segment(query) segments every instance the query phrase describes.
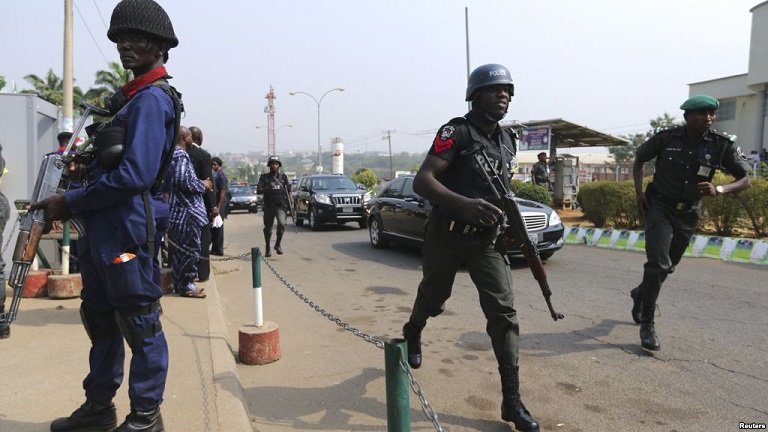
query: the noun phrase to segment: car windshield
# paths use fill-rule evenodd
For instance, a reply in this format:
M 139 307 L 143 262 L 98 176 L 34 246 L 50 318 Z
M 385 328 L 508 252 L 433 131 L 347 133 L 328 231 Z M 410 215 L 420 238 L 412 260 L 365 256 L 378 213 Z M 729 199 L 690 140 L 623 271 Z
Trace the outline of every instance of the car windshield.
M 314 179 L 312 181 L 312 188 L 315 190 L 323 190 L 346 189 L 356 189 L 356 185 L 348 178 L 343 176 L 337 177 L 326 177 Z
M 230 186 L 229 190 L 232 195 L 246 195 L 251 194 L 250 188 L 246 186 Z

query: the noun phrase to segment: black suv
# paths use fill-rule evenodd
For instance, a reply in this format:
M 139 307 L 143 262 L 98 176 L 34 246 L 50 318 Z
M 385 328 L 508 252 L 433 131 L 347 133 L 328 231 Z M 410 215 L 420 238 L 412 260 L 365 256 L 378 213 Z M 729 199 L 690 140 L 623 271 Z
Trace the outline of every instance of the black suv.
M 309 225 L 312 230 L 317 230 L 322 224 L 329 223 L 343 224 L 347 222 L 357 222 L 361 228 L 367 228 L 367 217 L 364 207 L 370 196 L 363 186 L 358 186 L 348 177 L 344 175 L 324 174 L 302 176 L 292 194 L 296 213 L 296 225 L 302 226 L 305 218 L 309 221 Z

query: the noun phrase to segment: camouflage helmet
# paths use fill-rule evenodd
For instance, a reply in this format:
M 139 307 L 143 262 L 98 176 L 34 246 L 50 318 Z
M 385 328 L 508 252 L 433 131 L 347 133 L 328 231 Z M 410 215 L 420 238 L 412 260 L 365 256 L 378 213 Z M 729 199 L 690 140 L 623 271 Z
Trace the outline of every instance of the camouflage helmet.
M 512 81 L 511 75 L 508 69 L 502 65 L 498 64 L 487 64 L 478 67 L 471 73 L 468 80 L 468 84 L 466 92 L 466 101 L 471 101 L 476 91 L 481 88 L 489 86 L 506 84 L 509 87 L 510 97 L 514 95 L 514 85 Z
M 282 166 L 282 164 L 279 157 L 277 155 L 273 155 L 268 158 L 267 166 L 268 166 L 274 162 L 277 162 L 280 167 Z
M 127 32 L 136 32 L 144 34 L 166 42 L 168 48 L 172 48 L 178 46 L 178 40 L 174 32 L 172 24 L 166 12 L 159 4 L 152 0 L 122 0 L 115 7 L 112 14 L 107 35 L 112 42 L 116 42 L 117 34 Z

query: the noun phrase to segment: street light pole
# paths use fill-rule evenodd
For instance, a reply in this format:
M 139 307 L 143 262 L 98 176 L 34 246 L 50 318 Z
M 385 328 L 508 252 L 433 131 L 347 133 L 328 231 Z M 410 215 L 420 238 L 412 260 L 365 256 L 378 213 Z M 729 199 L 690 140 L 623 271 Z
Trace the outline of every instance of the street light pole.
M 298 94 L 302 94 L 308 96 L 316 103 L 317 109 L 317 142 L 318 146 L 317 165 L 318 169 L 322 168 L 321 159 L 322 147 L 321 143 L 320 126 L 321 125 L 320 120 L 320 110 L 321 104 L 326 95 L 334 91 L 338 91 L 342 92 L 346 89 L 339 87 L 327 91 L 318 99 L 309 93 L 301 91 L 292 91 L 288 94 L 292 96 Z

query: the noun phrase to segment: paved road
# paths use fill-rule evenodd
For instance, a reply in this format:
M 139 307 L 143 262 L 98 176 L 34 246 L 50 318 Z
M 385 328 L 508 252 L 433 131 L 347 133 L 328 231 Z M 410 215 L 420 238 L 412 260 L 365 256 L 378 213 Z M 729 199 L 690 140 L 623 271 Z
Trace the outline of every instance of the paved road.
M 644 255 L 569 244 L 546 264 L 556 310 L 567 315 L 564 321 L 552 322 L 534 279 L 521 261 L 514 270 L 516 300 L 522 331 L 521 367 L 523 399 L 547 431 L 737 431 L 739 422 L 768 423 L 768 324 L 765 268 L 687 257 L 665 286 L 660 299 L 661 316 L 656 320 L 663 350 L 652 355 L 639 348 L 638 327 L 631 322 L 629 290 L 640 280 Z M 263 265 L 264 318 L 279 325 L 283 358 L 266 366 L 237 366 L 254 426 L 258 431 L 386 431 L 384 351 L 341 328 L 302 302 Z M 368 334 L 384 337 L 399 337 L 402 324 L 407 319 L 421 273 L 419 252 L 404 247 L 375 251 L 368 243 L 367 232 L 351 224 L 314 233 L 304 228 L 286 233 L 285 255 L 272 257 L 269 262 L 297 289 L 332 314 Z M 430 321 L 424 333 L 424 366 L 414 373 L 446 431 L 507 431 L 515 429 L 499 419 L 500 388 L 494 358 L 474 287 L 466 273 L 459 273 L 445 314 Z M 235 351 L 239 326 L 253 321 L 250 264 L 245 261 L 215 262 L 217 282 Z M 226 221 L 227 254 L 245 253 L 253 246 L 263 246 L 261 215 L 234 214 Z M 411 393 L 412 430 L 435 430 L 422 414 L 418 399 Z

